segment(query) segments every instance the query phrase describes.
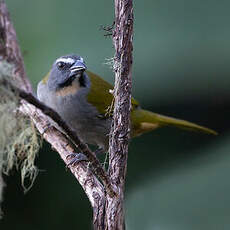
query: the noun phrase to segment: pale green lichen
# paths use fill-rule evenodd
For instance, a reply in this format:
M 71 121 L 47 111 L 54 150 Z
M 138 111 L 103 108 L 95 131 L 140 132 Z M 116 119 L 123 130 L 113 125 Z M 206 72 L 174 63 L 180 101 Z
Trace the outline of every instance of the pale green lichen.
M 41 143 L 37 136 L 37 133 L 35 128 L 31 121 L 17 110 L 19 103 L 19 97 L 6 86 L 1 83 L 2 80 L 5 79 L 9 80 L 15 84 L 15 80 L 13 77 L 12 68 L 13 67 L 6 63 L 2 62 L 0 63 L 0 174 L 2 177 L 2 173 L 9 174 L 10 170 L 14 167 L 21 170 L 21 182 L 25 192 L 30 189 L 38 172 L 37 168 L 34 163 L 36 155 L 39 149 Z M 0 181 L 0 203 L 2 196 L 2 192 L 4 185 L 4 183 L 1 176 Z

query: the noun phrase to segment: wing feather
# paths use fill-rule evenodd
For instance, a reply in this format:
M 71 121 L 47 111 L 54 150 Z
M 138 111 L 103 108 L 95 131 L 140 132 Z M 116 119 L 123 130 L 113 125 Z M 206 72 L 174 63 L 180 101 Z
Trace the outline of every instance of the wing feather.
M 88 102 L 95 106 L 99 112 L 101 114 L 105 115 L 111 111 L 112 113 L 113 103 L 113 96 L 110 92 L 110 90 L 113 90 L 113 86 L 109 83 L 103 79 L 99 76 L 89 71 L 86 71 L 86 72 L 89 77 L 91 82 L 91 87 L 88 96 Z M 138 107 L 140 105 L 139 104 L 136 100 L 132 98 L 132 108 Z

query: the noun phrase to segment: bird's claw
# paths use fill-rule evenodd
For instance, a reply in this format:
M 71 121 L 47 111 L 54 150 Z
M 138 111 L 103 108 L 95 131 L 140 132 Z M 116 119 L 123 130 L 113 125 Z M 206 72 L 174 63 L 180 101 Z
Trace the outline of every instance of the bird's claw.
M 70 159 L 71 159 L 69 163 L 68 162 L 67 167 L 71 166 L 71 165 L 73 166 L 78 163 L 82 161 L 88 161 L 88 159 L 84 154 L 80 153 L 72 153 L 68 154 L 66 158 L 67 160 Z
M 46 131 L 52 127 L 53 126 L 49 123 L 45 124 L 45 126 L 43 128 L 43 130 L 41 134 L 43 136 L 46 132 Z

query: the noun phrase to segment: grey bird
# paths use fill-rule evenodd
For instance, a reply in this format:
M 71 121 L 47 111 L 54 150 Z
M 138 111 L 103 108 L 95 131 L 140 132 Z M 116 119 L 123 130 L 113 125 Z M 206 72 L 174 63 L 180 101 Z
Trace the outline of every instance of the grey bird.
M 99 76 L 89 71 L 86 71 L 87 67 L 82 57 L 77 55 L 67 55 L 59 58 L 55 61 L 51 69 L 51 70 L 43 80 L 38 83 L 37 92 L 38 99 L 56 111 L 67 123 L 72 129 L 74 129 L 81 140 L 86 143 L 98 146 L 100 150 L 105 152 L 108 151 L 109 143 L 109 136 L 111 121 L 111 116 L 113 96 L 110 92 L 114 87 Z M 217 133 L 213 130 L 187 121 L 173 118 L 161 115 L 142 109 L 137 101 L 132 97 L 131 126 L 131 138 L 163 126 L 175 126 L 180 128 L 203 132 L 216 135 Z M 76 154 L 75 159 L 85 159 L 80 155 Z

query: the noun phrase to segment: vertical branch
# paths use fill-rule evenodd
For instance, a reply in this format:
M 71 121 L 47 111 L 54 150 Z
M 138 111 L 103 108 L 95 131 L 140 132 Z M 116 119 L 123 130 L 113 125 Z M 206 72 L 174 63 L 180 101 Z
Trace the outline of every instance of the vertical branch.
M 115 48 L 114 68 L 115 76 L 115 83 L 114 94 L 115 100 L 114 107 L 113 122 L 111 130 L 109 155 L 110 153 L 109 168 L 109 174 L 113 183 L 114 183 L 118 190 L 118 196 L 112 199 L 107 197 L 106 211 L 107 229 L 124 229 L 124 209 L 123 205 L 124 201 L 124 190 L 128 153 L 128 145 L 130 134 L 130 122 L 131 100 L 132 72 L 131 73 L 132 63 L 132 52 L 133 48 L 132 44 L 133 36 L 133 7 L 132 0 L 115 0 L 115 29 L 113 35 L 113 40 Z

